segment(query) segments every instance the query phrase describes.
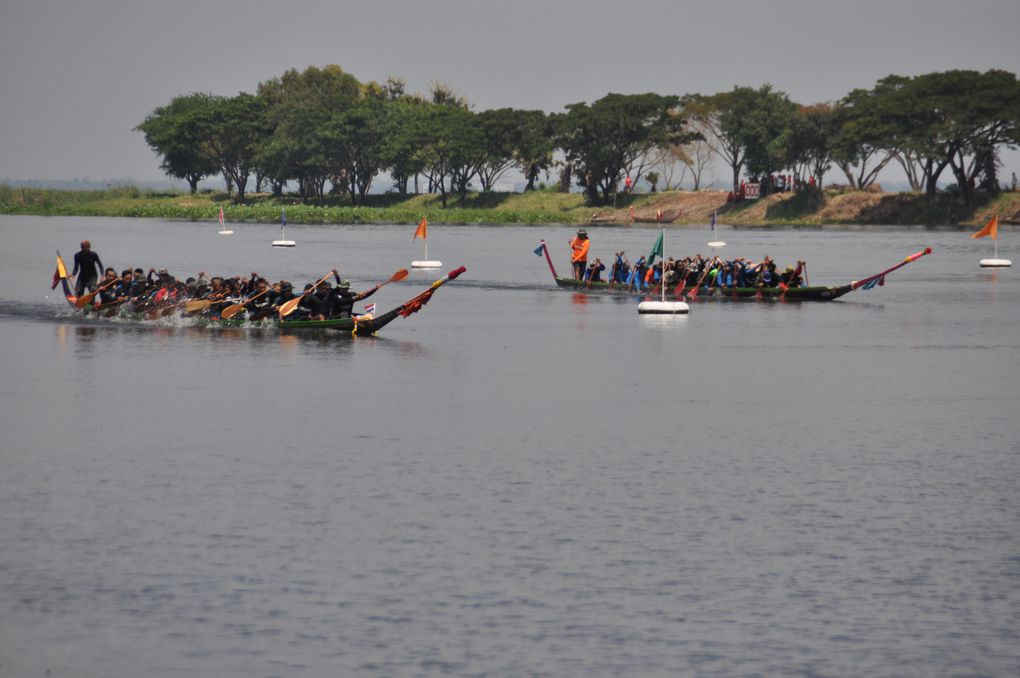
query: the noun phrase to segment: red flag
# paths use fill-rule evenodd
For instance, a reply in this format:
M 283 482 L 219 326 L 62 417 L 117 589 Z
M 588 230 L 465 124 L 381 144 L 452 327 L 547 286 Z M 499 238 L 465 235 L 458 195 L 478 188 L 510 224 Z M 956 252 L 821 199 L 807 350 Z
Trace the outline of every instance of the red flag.
M 997 239 L 998 218 L 996 214 L 980 231 L 971 235 L 970 238 L 980 238 L 990 236 L 993 240 Z
M 224 222 L 224 215 L 222 206 L 220 206 L 219 211 L 219 223 L 221 227 L 223 226 Z
M 423 217 L 421 221 L 418 226 L 414 236 L 412 242 L 418 238 L 422 238 L 423 240 L 427 240 L 427 218 Z

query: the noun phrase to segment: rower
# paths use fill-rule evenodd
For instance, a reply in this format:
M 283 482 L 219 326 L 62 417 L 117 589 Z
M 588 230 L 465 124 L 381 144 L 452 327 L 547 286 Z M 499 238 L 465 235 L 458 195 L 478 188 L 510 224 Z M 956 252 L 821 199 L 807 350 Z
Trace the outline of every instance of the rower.
M 118 284 L 119 278 L 116 273 L 115 269 L 108 267 L 105 271 L 105 275 L 102 284 L 102 289 L 99 294 L 99 299 L 100 305 L 114 302 L 120 296 L 118 292 L 119 289 Z
M 619 284 L 626 282 L 630 272 L 630 267 L 625 255 L 624 251 L 616 253 L 616 259 L 612 267 L 610 274 L 610 281 Z
M 349 280 L 343 279 L 338 285 L 332 296 L 332 300 L 331 317 L 338 318 L 350 318 L 352 315 L 354 303 L 370 296 L 376 292 L 382 285 L 378 284 L 366 291 L 355 294 L 351 293 Z
M 634 264 L 628 277 L 626 282 L 628 288 L 633 288 L 639 291 L 642 289 L 642 283 L 647 269 L 644 256 L 642 255 Z
M 313 292 L 307 295 L 301 305 L 307 304 L 311 319 L 316 320 L 325 320 L 330 314 L 333 306 L 332 291 L 330 283 L 323 281 L 319 285 Z M 312 286 L 308 286 L 306 290 Z
M 248 297 L 249 301 L 245 305 L 249 317 L 254 319 L 258 318 L 265 317 L 271 313 L 276 305 L 276 301 L 277 293 L 269 288 L 268 281 L 263 278 L 258 278 L 253 291 Z

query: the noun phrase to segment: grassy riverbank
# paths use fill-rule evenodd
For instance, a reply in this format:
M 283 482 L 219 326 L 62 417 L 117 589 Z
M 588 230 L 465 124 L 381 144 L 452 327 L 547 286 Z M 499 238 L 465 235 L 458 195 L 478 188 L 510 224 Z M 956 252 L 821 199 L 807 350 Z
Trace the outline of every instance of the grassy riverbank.
M 725 191 L 673 192 L 619 196 L 615 207 L 595 208 L 586 205 L 582 195 L 543 190 L 525 193 L 476 193 L 469 196 L 465 207 L 442 208 L 437 195 L 400 196 L 387 194 L 369 196 L 369 205 L 354 207 L 339 199 L 322 205 L 304 204 L 298 198 L 252 194 L 245 205 L 234 204 L 224 193 L 204 192 L 198 194 L 155 192 L 128 186 L 99 191 L 79 191 L 0 187 L 0 213 L 58 216 L 144 217 L 214 222 L 222 205 L 228 222 L 279 222 L 281 209 L 286 208 L 288 223 L 415 223 L 425 216 L 435 224 L 580 223 L 629 223 L 632 215 L 640 220 L 653 219 L 659 211 L 666 216 L 679 215 L 674 223 L 705 224 L 715 210 L 720 223 L 739 225 L 787 225 L 854 224 L 925 225 L 961 224 L 970 226 L 982 224 L 994 213 L 1006 220 L 1020 222 L 1020 193 L 1004 193 L 997 196 L 979 195 L 966 205 L 954 194 L 940 194 L 931 198 L 919 194 L 828 191 L 817 193 L 782 194 L 736 204 L 727 203 Z

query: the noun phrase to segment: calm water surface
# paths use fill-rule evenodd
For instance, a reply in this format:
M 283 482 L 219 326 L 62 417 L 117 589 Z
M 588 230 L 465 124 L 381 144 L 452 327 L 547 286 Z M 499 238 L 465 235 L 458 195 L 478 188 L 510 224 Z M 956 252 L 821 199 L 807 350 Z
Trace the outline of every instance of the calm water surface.
M 543 237 L 566 272 L 569 227 L 432 227 L 429 256 L 469 270 L 414 317 L 393 322 L 378 338 L 82 321 L 49 288 L 55 248 L 69 259 L 87 237 L 108 266 L 166 267 L 177 274 L 252 272 L 305 283 L 337 266 L 362 289 L 422 256 L 411 226 L 293 227 L 294 251 L 273 250 L 273 227 L 237 224 L 233 238 L 218 237 L 216 224 L 2 216 L 0 231 L 0 676 L 11 676 L 742 675 L 1009 676 L 1020 674 L 1020 275 L 977 268 L 992 248 L 955 230 L 723 230 L 727 254 L 807 261 L 811 283 L 843 283 L 881 270 L 928 245 L 935 253 L 890 275 L 885 286 L 826 304 L 699 303 L 687 318 L 638 317 L 633 299 L 578 295 L 553 289 L 545 263 L 531 253 Z M 639 227 L 592 228 L 593 254 L 646 253 L 657 232 Z M 381 310 L 408 299 L 439 274 L 417 272 L 375 295 Z M 707 252 L 708 232 L 684 228 L 667 234 L 667 253 Z M 1016 259 L 1016 231 L 1003 233 L 1001 255 Z

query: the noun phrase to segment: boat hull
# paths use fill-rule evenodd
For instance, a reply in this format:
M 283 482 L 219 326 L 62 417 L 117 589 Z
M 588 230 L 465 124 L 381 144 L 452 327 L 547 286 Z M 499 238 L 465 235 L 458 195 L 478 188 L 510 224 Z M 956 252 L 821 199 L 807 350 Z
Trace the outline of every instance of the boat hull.
M 821 287 L 820 286 L 791 288 L 786 289 L 765 287 L 759 288 L 732 288 L 700 287 L 696 295 L 691 296 L 692 288 L 687 288 L 684 293 L 689 300 L 699 299 L 708 300 L 757 300 L 762 299 L 812 301 L 831 301 L 851 291 L 851 285 Z M 555 280 L 559 287 L 585 293 L 605 293 L 638 296 L 644 296 L 652 293 L 647 291 L 640 292 L 615 284 L 604 282 L 590 282 L 557 276 Z M 670 293 L 667 289 L 667 298 Z

